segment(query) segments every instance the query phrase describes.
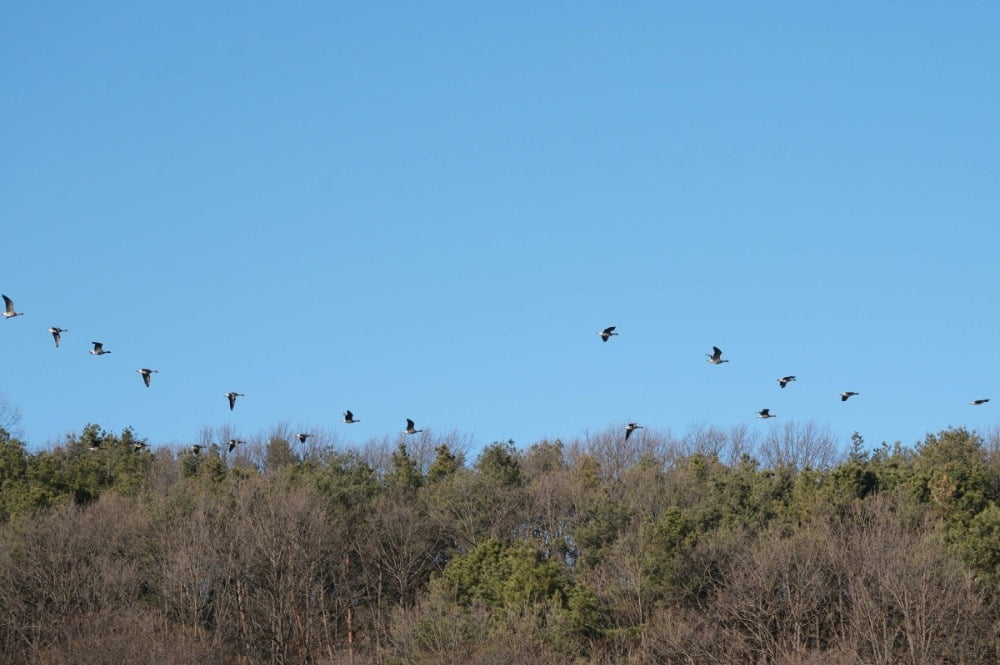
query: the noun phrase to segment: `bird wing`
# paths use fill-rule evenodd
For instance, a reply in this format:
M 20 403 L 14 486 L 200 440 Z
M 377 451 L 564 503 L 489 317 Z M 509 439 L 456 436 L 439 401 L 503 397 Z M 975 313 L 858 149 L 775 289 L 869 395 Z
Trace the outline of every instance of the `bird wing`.
M 407 419 L 407 428 L 408 430 L 412 430 L 415 428 L 415 424 L 413 420 L 411 419 Z
M 4 295 L 2 297 L 5 304 L 5 308 L 6 312 L 10 313 L 14 312 L 13 303 L 10 298 Z
M 92 342 L 95 351 L 99 351 L 103 349 L 103 344 L 100 342 Z

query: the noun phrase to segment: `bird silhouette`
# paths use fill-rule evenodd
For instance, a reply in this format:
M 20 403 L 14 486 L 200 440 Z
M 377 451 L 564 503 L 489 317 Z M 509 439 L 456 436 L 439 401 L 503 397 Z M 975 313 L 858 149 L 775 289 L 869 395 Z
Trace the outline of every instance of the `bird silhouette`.
M 232 452 L 237 446 L 244 443 L 243 441 L 234 438 L 229 440 L 228 444 L 228 452 Z
M 850 397 L 855 396 L 861 393 L 850 391 L 845 391 L 840 394 L 841 401 L 847 401 Z
M 224 396 L 228 398 L 229 403 L 229 407 L 231 411 L 233 410 L 236 402 L 237 397 L 245 396 L 246 395 L 234 392 L 227 392 Z
M 306 439 L 314 435 L 307 433 L 300 433 L 296 435 L 300 443 L 304 443 L 308 440 Z
M 786 387 L 789 382 L 796 381 L 796 377 L 793 375 L 789 375 L 791 376 L 786 376 L 778 379 L 779 384 L 782 389 Z
M 730 361 L 722 359 L 722 350 L 717 347 L 718 346 L 713 346 L 713 354 L 705 354 L 708 358 L 708 362 L 716 365 L 728 362 Z
M 356 419 L 355 419 L 352 412 L 348 410 L 344 412 L 343 422 L 349 424 L 357 423 L 361 421 Z
M 643 429 L 643 426 L 636 424 L 638 423 L 631 422 L 626 425 L 625 438 L 626 442 L 634 430 L 639 429 Z
M 603 342 L 607 342 L 610 338 L 612 336 L 618 335 L 620 333 L 614 332 L 617 326 L 610 326 L 597 333 L 601 338 Z
M 421 429 L 415 429 L 415 422 L 411 419 L 407 419 L 407 424 L 406 429 L 402 432 L 405 434 L 410 435 L 424 431 Z
M 768 408 L 764 408 L 758 412 L 758 418 L 765 419 L 769 418 L 776 417 L 776 415 L 770 413 Z
M 103 343 L 99 342 L 92 342 L 94 348 L 88 352 L 91 354 L 97 356 L 111 353 L 111 351 L 105 350 L 103 347 Z
M 135 371 L 140 374 L 146 387 L 150 387 L 151 377 L 151 373 L 156 373 L 159 371 L 154 369 L 143 368 Z
M 23 315 L 23 312 L 16 312 L 14 308 L 13 302 L 7 295 L 2 295 L 3 300 L 5 305 L 5 311 L 1 314 L 5 319 L 9 319 L 14 317 Z
M 196 455 L 200 454 L 200 452 L 205 446 L 197 444 L 193 444 L 195 445 L 192 445 L 188 448 L 192 453 Z
M 990 401 L 989 397 L 984 399 L 977 399 L 970 402 L 970 405 L 981 405 L 986 403 Z
M 61 337 L 61 333 L 68 332 L 68 330 L 53 326 L 47 330 L 52 334 L 56 347 L 60 347 Z

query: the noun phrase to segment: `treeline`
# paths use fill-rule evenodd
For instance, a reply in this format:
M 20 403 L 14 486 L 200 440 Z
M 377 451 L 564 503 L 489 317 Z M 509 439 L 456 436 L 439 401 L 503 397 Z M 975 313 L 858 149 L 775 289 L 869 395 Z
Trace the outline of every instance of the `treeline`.
M 381 663 L 568 664 L 572 663 L 865 664 L 1000 663 L 1000 452 L 997 439 L 956 428 L 928 436 L 918 446 L 867 446 L 856 434 L 847 453 L 837 456 L 831 437 L 813 426 L 790 423 L 760 440 L 745 429 L 700 429 L 681 439 L 645 430 L 624 443 L 618 430 L 571 443 L 542 441 L 523 449 L 498 441 L 466 460 L 466 443 L 456 435 L 373 442 L 353 450 L 321 441 L 304 447 L 284 430 L 229 451 L 214 444 L 199 453 L 145 445 L 130 429 L 114 435 L 92 424 L 49 451 L 29 452 L 24 443 L 0 429 L 0 660 L 5 663 L 158 663 Z

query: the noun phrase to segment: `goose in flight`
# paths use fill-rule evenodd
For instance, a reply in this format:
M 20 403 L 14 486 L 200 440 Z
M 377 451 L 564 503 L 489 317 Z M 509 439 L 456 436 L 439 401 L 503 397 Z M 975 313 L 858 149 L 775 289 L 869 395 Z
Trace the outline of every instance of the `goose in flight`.
M 296 435 L 300 443 L 305 443 L 307 439 L 314 435 L 307 433 L 300 433 Z
M 847 401 L 850 397 L 855 396 L 861 394 L 853 391 L 845 391 L 840 394 L 841 401 Z
M 607 342 L 610 338 L 612 336 L 618 335 L 620 333 L 614 332 L 617 326 L 610 326 L 597 333 L 601 338 L 603 342 Z
M 244 443 L 244 441 L 235 438 L 229 440 L 228 445 L 228 452 L 232 452 L 237 446 Z
M 204 447 L 203 445 L 195 444 L 193 445 L 192 445 L 188 448 L 192 453 L 196 455 L 200 454 L 200 452 Z
M 970 405 L 981 405 L 986 403 L 990 401 L 989 397 L 983 399 L 977 399 L 970 402 Z
M 722 350 L 716 346 L 713 346 L 713 354 L 705 354 L 708 358 L 708 362 L 715 364 L 719 364 L 729 362 L 728 358 L 727 360 L 722 359 Z
M 768 408 L 764 408 L 758 412 L 758 418 L 765 419 L 769 418 L 776 417 L 776 415 L 770 413 Z
M 60 347 L 61 337 L 61 333 L 68 332 L 68 330 L 53 326 L 47 330 L 52 334 L 56 347 Z
M 237 397 L 245 396 L 246 395 L 234 392 L 227 392 L 224 396 L 228 398 L 229 403 L 229 407 L 231 411 L 233 410 L 236 402 Z
M 88 352 L 93 355 L 102 355 L 111 353 L 111 351 L 105 350 L 103 347 L 103 343 L 94 341 L 96 342 L 92 342 L 94 348 Z
M 403 433 L 409 435 L 421 432 L 424 430 L 415 429 L 415 422 L 411 419 L 407 419 L 407 426 Z
M 785 376 L 778 379 L 779 384 L 782 389 L 786 387 L 789 382 L 796 381 L 796 378 L 793 374 L 789 376 Z
M 159 371 L 154 369 L 143 368 L 135 371 L 140 374 L 146 387 L 150 387 L 151 375 L 152 373 L 156 373 Z
M 140 451 L 148 447 L 148 443 L 144 441 L 138 441 L 134 442 L 132 446 L 135 451 Z
M 20 316 L 24 314 L 23 312 L 16 312 L 14 308 L 13 302 L 7 295 L 2 295 L 3 300 L 5 305 L 5 311 L 1 314 L 5 319 L 14 318 L 12 317 Z
M 93 451 L 97 451 L 101 449 L 102 441 L 101 439 L 96 439 L 88 446 L 88 450 Z
M 643 429 L 643 426 L 636 424 L 638 423 L 631 422 L 626 425 L 625 438 L 626 442 L 633 431 L 639 429 Z
M 357 423 L 361 421 L 356 419 L 355 419 L 352 412 L 348 410 L 344 412 L 343 422 L 349 424 Z

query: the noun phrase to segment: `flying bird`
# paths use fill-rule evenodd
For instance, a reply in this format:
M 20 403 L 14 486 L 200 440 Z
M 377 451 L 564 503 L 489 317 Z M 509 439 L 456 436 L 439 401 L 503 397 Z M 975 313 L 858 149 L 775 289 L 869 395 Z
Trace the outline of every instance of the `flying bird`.
M 779 384 L 782 389 L 786 387 L 789 382 L 796 381 L 796 377 L 793 375 L 789 375 L 791 376 L 786 376 L 778 379 Z
M 103 347 L 103 343 L 99 342 L 92 342 L 94 348 L 88 352 L 93 355 L 102 355 L 111 353 L 111 351 L 105 350 Z
M 233 410 L 236 402 L 237 397 L 245 396 L 246 395 L 234 392 L 229 392 L 224 395 L 228 398 L 229 403 L 229 407 L 231 411 Z
M 776 417 L 776 415 L 770 413 L 768 408 L 764 408 L 758 412 L 758 418 L 765 419 L 769 418 Z
M 151 375 L 152 373 L 156 373 L 159 371 L 154 369 L 143 368 L 135 371 L 140 374 L 146 387 L 150 387 Z
M 841 401 L 847 401 L 850 397 L 855 396 L 861 393 L 850 391 L 845 391 L 840 394 Z
M 47 330 L 52 334 L 56 347 L 60 347 L 61 337 L 61 333 L 68 332 L 68 330 L 53 326 Z
M 237 446 L 244 443 L 244 441 L 240 440 L 234 438 L 234 439 L 229 440 L 228 444 L 228 452 L 232 452 Z
M 200 452 L 204 447 L 203 445 L 196 444 L 189 446 L 189 449 L 193 454 L 198 455 Z
M 344 414 L 343 422 L 349 424 L 357 423 L 361 421 L 356 419 L 355 419 L 352 412 L 348 409 Z
M 602 339 L 603 342 L 607 342 L 610 338 L 612 336 L 618 335 L 620 333 L 614 332 L 617 326 L 610 326 L 597 333 Z
M 981 405 L 986 403 L 990 401 L 989 397 L 984 399 L 977 399 L 971 402 L 970 401 L 970 405 Z
M 308 440 L 306 439 L 314 435 L 307 433 L 300 433 L 296 435 L 300 443 L 304 443 Z
M 23 312 L 16 312 L 14 308 L 13 302 L 7 295 L 2 295 L 3 300 L 5 305 L 5 311 L 1 314 L 5 319 L 14 318 L 12 317 L 20 316 L 24 314 Z
M 415 429 L 415 422 L 411 419 L 407 419 L 407 426 L 403 433 L 409 435 L 421 432 L 424 430 L 420 429 L 422 430 Z
M 139 442 L 134 442 L 132 447 L 136 451 L 140 451 L 148 447 L 149 444 L 144 441 L 137 441 Z
M 101 439 L 96 439 L 88 446 L 88 450 L 93 451 L 97 451 L 101 449 L 102 441 Z
M 705 354 L 708 358 L 708 362 L 715 364 L 719 364 L 729 362 L 729 360 L 723 360 L 721 356 L 723 351 L 716 346 L 713 346 L 713 354 Z
M 632 433 L 635 429 L 643 429 L 643 426 L 636 424 L 638 423 L 631 422 L 626 425 L 625 438 L 626 442 Z

